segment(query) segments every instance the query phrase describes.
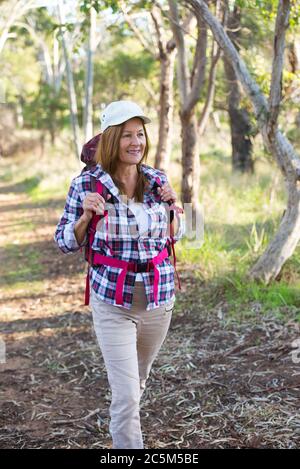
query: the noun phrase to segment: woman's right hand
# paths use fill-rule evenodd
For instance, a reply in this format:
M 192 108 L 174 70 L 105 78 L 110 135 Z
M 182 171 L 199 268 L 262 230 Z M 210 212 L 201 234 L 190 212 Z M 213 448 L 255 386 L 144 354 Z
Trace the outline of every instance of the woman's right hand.
M 99 194 L 97 192 L 93 192 L 87 194 L 83 201 L 83 215 L 82 215 L 88 222 L 92 219 L 94 212 L 98 215 L 103 215 L 105 210 L 105 201 L 103 197 Z M 111 196 L 110 193 L 109 195 L 108 193 L 108 200 Z

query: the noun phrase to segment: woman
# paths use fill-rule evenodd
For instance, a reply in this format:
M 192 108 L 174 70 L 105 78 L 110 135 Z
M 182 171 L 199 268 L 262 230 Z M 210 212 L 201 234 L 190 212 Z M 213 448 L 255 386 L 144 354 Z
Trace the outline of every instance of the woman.
M 94 328 L 104 360 L 112 393 L 109 430 L 113 441 L 113 448 L 144 448 L 140 423 L 139 404 L 152 364 L 164 341 L 169 327 L 175 300 L 174 271 L 165 246 L 170 242 L 168 202 L 176 200 L 176 194 L 170 186 L 164 173 L 145 164 L 149 148 L 149 142 L 145 126 L 150 121 L 137 104 L 129 101 L 117 101 L 108 105 L 101 117 L 101 135 L 96 154 L 97 166 L 83 173 L 72 181 L 63 215 L 56 229 L 55 239 L 62 252 L 72 252 L 87 244 L 87 230 L 95 213 L 101 216 L 93 240 L 93 262 L 90 270 L 91 304 Z M 184 224 L 181 216 L 176 211 L 173 241 L 180 239 L 184 232 Z M 105 188 L 106 198 L 91 189 L 95 182 Z

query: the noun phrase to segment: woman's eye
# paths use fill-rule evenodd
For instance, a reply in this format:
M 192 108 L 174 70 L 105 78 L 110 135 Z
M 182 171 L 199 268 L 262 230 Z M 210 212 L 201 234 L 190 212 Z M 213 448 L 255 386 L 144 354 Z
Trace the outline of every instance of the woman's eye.
M 128 139 L 131 135 L 128 134 L 126 135 L 126 134 L 122 136 L 126 138 L 128 137 Z M 145 134 L 142 133 L 138 134 L 138 136 L 143 137 L 144 135 Z

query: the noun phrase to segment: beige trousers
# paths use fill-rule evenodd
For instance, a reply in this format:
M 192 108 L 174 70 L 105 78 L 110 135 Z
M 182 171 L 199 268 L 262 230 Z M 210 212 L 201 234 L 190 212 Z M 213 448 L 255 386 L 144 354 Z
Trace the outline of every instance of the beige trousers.
M 139 405 L 151 367 L 165 339 L 170 323 L 175 300 L 175 296 L 166 304 L 150 311 L 146 310 L 147 301 L 143 282 L 136 282 L 134 288 L 133 303 L 130 310 L 121 307 L 108 304 L 98 298 L 92 288 L 91 297 L 91 303 L 94 327 L 105 364 L 112 395 L 110 410 L 110 422 L 109 429 L 113 443 L 113 448 L 128 448 L 135 449 L 144 448 L 140 422 Z

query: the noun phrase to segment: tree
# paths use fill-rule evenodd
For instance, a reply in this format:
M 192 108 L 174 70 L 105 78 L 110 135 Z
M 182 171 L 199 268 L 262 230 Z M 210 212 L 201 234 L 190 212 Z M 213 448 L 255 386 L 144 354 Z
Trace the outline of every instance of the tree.
M 6 1 L 2 2 L 0 12 L 0 55 L 8 38 L 9 38 L 10 31 L 15 22 L 22 17 L 25 13 L 31 9 L 36 7 L 36 0 L 16 0 L 14 1 Z
M 246 108 L 240 108 L 241 95 L 238 80 L 234 69 L 229 61 L 224 57 L 224 68 L 228 86 L 228 110 L 230 122 L 232 150 L 232 166 L 233 170 L 237 170 L 243 172 L 253 172 L 252 147 L 251 136 L 251 126 L 249 114 Z M 241 26 L 241 17 L 242 11 L 240 6 L 235 4 L 232 10 L 228 12 L 228 19 L 227 23 L 228 35 L 239 52 L 239 42 Z
M 178 4 L 175 0 L 168 0 L 170 16 L 170 23 L 178 51 L 177 70 L 180 104 L 180 108 L 179 113 L 181 122 L 182 150 L 182 170 L 183 174 L 181 186 L 181 196 L 183 204 L 190 203 L 192 210 L 191 216 L 192 222 L 192 226 L 196 226 L 197 231 L 197 220 L 201 220 L 201 212 L 199 202 L 199 182 L 200 176 L 199 145 L 197 129 L 196 106 L 199 100 L 199 96 L 205 80 L 207 39 L 207 28 L 201 17 L 197 16 L 197 38 L 196 45 L 193 57 L 192 70 L 190 71 L 188 60 L 188 53 L 186 45 L 186 40 L 180 24 Z
M 86 69 L 85 90 L 85 96 L 84 117 L 83 122 L 85 141 L 90 140 L 93 135 L 93 108 L 92 104 L 93 90 L 93 78 L 94 68 L 93 59 L 96 47 L 96 10 L 91 6 L 89 13 L 88 31 L 89 31 L 87 44 L 86 49 L 87 65 Z
M 36 107 L 33 112 L 41 113 L 40 118 L 40 127 L 48 129 L 51 137 L 51 141 L 54 146 L 58 124 L 57 117 L 58 111 L 62 109 L 62 105 L 59 94 L 61 89 L 63 75 L 65 71 L 65 63 L 62 56 L 54 20 L 46 8 L 37 8 L 29 14 L 24 21 L 16 21 L 15 26 L 19 37 L 23 32 L 28 33 L 30 38 L 37 49 L 37 55 L 38 61 L 41 65 L 43 73 L 43 77 L 40 82 L 40 88 L 38 93 L 34 102 L 34 107 Z
M 288 197 L 287 207 L 277 232 L 265 251 L 252 268 L 250 272 L 251 277 L 268 282 L 272 279 L 276 278 L 285 262 L 293 253 L 300 239 L 300 159 L 291 144 L 278 127 L 278 118 L 280 110 L 280 104 L 282 97 L 282 76 L 285 41 L 285 32 L 289 23 L 291 4 L 290 0 L 279 0 L 278 5 L 274 38 L 274 50 L 270 91 L 268 102 L 249 73 L 245 64 L 234 47 L 223 27 L 211 13 L 206 3 L 202 0 L 185 0 L 194 10 L 197 17 L 202 19 L 210 28 L 228 60 L 234 69 L 245 91 L 251 100 L 253 105 L 258 125 L 262 134 L 266 148 L 271 152 L 279 167 L 286 182 Z
M 152 38 L 145 37 L 145 32 L 142 32 L 137 25 L 135 20 L 139 18 L 140 14 L 136 15 L 135 11 L 137 6 L 129 10 L 128 2 L 121 0 L 120 5 L 125 19 L 134 34 L 143 47 L 151 56 L 154 60 L 159 62 L 160 70 L 159 82 L 160 86 L 158 104 L 158 118 L 159 122 L 158 143 L 156 149 L 155 161 L 154 166 L 159 169 L 166 171 L 169 165 L 171 149 L 173 122 L 173 92 L 174 64 L 176 52 L 176 45 L 174 39 L 170 38 L 165 26 L 160 10 L 160 5 L 155 2 L 149 7 L 149 18 L 152 22 L 154 35 L 156 42 L 156 48 Z M 143 16 L 146 11 L 142 11 Z
M 72 70 L 67 41 L 66 41 L 64 28 L 65 20 L 64 6 L 62 0 L 58 0 L 57 8 L 57 12 L 60 26 L 59 30 L 63 49 L 66 68 L 68 90 L 70 109 L 71 120 L 73 133 L 74 143 L 76 155 L 79 160 L 81 150 L 79 141 L 80 131 L 78 120 L 77 102 Z
M 203 136 L 207 126 L 209 117 L 213 107 L 214 99 L 215 95 L 216 79 L 217 66 L 219 59 L 221 55 L 221 49 L 213 38 L 211 49 L 210 60 L 210 68 L 208 78 L 208 84 L 207 88 L 206 97 L 202 111 L 198 120 L 198 134 L 200 137 Z M 221 0 L 216 0 L 215 5 L 216 16 L 221 17 Z M 225 20 L 225 12 L 223 13 L 222 24 Z

